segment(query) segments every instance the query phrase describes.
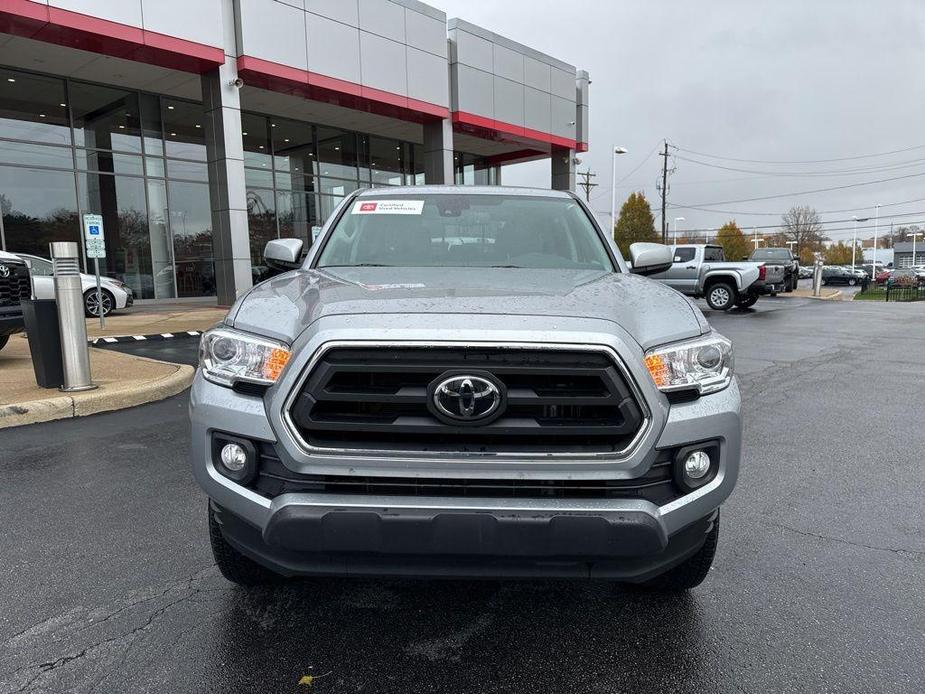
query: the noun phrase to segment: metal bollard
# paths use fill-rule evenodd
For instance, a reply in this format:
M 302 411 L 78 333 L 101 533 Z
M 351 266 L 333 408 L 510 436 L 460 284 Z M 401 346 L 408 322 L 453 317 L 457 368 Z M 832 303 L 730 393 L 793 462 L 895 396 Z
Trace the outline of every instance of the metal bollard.
M 814 265 L 813 274 L 813 295 L 817 297 L 821 295 L 822 277 L 822 273 L 823 263 L 820 261 L 816 261 Z
M 79 252 L 77 242 L 51 242 L 49 246 L 54 268 L 54 278 L 55 296 L 57 304 L 64 380 L 61 390 L 67 392 L 91 390 L 98 387 L 91 382 L 89 351 L 84 314 L 84 306 L 79 264 Z

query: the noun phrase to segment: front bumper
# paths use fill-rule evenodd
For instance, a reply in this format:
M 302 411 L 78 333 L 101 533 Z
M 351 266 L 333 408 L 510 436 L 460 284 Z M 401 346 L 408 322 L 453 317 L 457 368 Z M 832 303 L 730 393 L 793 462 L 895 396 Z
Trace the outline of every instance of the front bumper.
M 634 582 L 644 581 L 676 565 L 700 549 L 718 514 L 714 511 L 668 538 L 655 517 L 644 511 L 598 511 L 586 513 L 540 512 L 533 510 L 475 510 L 456 507 L 436 508 L 419 504 L 368 508 L 287 501 L 275 512 L 263 532 L 213 502 L 209 504 L 226 540 L 243 554 L 285 576 L 362 575 L 438 577 L 577 578 L 603 578 Z
M 435 576 L 594 577 L 642 582 L 680 562 L 701 547 L 716 511 L 736 484 L 740 452 L 741 428 L 738 385 L 688 403 L 670 405 L 653 448 L 639 450 L 628 459 L 580 473 L 578 463 L 561 461 L 556 465 L 559 475 L 632 479 L 644 473 L 659 449 L 672 449 L 707 440 L 720 441 L 718 474 L 707 485 L 659 506 L 641 498 L 489 498 L 310 493 L 285 493 L 270 499 L 219 474 L 211 459 L 211 435 L 215 430 L 278 444 L 263 398 L 243 395 L 196 377 L 191 394 L 194 474 L 210 499 L 225 538 L 242 553 L 284 575 L 335 575 L 358 574 Z M 553 473 L 546 469 L 528 473 L 538 480 Z

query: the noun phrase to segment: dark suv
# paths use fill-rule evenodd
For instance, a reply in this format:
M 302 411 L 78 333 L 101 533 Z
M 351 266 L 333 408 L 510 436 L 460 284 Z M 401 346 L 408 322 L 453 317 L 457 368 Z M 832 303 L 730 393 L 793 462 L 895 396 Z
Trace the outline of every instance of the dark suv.
M 0 350 L 6 345 L 10 335 L 23 331 L 24 326 L 21 300 L 31 298 L 31 286 L 29 272 L 27 266 L 17 257 L 4 252 L 0 252 Z

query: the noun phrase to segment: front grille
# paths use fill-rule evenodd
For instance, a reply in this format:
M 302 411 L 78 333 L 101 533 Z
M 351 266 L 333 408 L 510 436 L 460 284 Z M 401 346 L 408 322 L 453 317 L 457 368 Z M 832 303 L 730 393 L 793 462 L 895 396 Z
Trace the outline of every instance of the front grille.
M 344 494 L 397 496 L 504 498 L 617 499 L 644 499 L 661 506 L 682 496 L 672 479 L 672 450 L 660 451 L 656 460 L 644 476 L 627 480 L 546 480 L 403 478 L 335 475 L 302 475 L 293 472 L 281 462 L 271 444 L 260 443 L 258 475 L 249 486 L 254 491 L 270 499 L 284 493 Z
M 28 269 L 23 265 L 10 263 L 0 260 L 0 265 L 6 266 L 9 270 L 9 277 L 4 277 L 0 276 L 0 306 L 18 305 L 22 299 L 29 299 L 31 295 L 31 287 Z
M 300 436 L 311 446 L 360 452 L 389 451 L 480 454 L 611 453 L 626 450 L 645 422 L 643 411 L 618 366 L 604 353 L 579 350 L 524 349 L 493 347 L 380 347 L 376 348 L 336 347 L 326 352 L 314 367 L 291 406 L 291 419 Z M 500 417 L 482 426 L 455 425 L 437 418 L 428 406 L 428 386 L 446 373 L 467 371 L 487 372 L 507 389 L 507 405 Z

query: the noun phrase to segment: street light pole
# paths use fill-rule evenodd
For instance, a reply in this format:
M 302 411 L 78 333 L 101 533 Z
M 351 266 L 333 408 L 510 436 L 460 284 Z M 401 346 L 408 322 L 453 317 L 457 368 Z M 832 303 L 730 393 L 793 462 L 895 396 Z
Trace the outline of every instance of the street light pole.
M 856 256 L 857 238 L 857 227 L 858 217 L 854 214 L 853 217 L 854 222 L 853 229 L 852 257 L 852 269 L 855 269 Z
M 876 277 L 876 274 L 877 246 L 878 242 L 879 220 L 879 209 L 881 205 L 878 202 L 876 205 L 876 212 L 875 231 L 873 247 L 872 271 Z
M 617 220 L 616 217 L 616 186 L 617 182 L 616 175 L 616 156 L 619 154 L 626 154 L 627 150 L 622 147 L 614 146 L 612 150 L 612 194 L 611 217 L 611 236 L 613 236 Z
M 755 250 L 759 249 L 758 248 L 759 243 L 764 241 L 764 239 L 762 238 L 758 238 L 756 235 L 753 240 L 753 241 L 755 245 Z
M 685 217 L 681 216 L 683 217 L 678 217 L 674 218 L 674 244 L 677 245 L 677 225 L 678 221 L 685 221 Z
M 916 240 L 918 235 L 923 235 L 923 232 L 914 232 L 910 235 L 912 235 L 912 260 L 911 267 L 916 267 Z

